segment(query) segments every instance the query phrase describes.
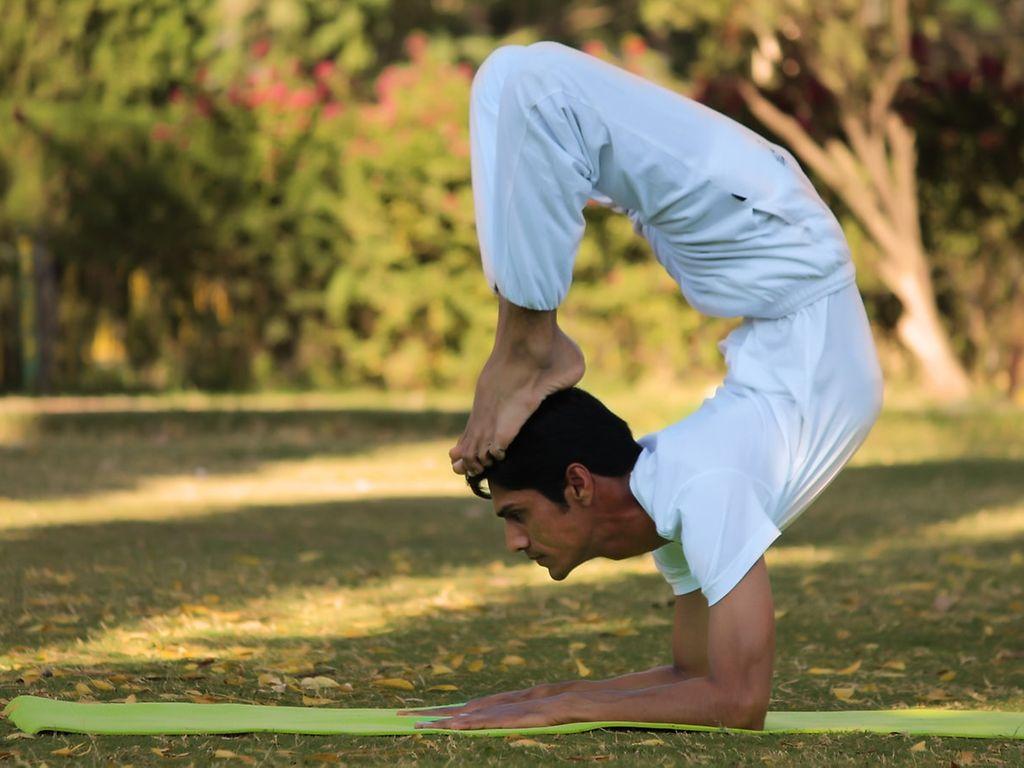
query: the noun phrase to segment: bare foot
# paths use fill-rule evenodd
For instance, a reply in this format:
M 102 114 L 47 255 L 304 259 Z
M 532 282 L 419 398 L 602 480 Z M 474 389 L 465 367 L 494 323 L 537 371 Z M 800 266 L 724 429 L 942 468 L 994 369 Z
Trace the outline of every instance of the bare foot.
M 504 457 L 504 452 L 529 417 L 549 394 L 575 385 L 581 380 L 585 371 L 585 360 L 579 345 L 557 328 L 549 354 L 536 357 L 523 353 L 515 354 L 510 350 L 496 349 L 486 363 L 477 381 L 472 411 L 465 430 L 458 443 L 449 452 L 454 472 L 461 474 L 479 474 L 483 468 Z

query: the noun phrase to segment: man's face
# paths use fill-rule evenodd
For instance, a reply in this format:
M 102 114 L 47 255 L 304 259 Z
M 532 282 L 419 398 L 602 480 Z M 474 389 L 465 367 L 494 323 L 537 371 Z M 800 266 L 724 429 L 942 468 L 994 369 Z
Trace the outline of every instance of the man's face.
M 492 501 L 498 516 L 504 518 L 506 547 L 512 552 L 521 551 L 540 565 L 547 568 L 552 579 L 560 582 L 577 566 L 589 558 L 586 548 L 589 538 L 589 516 L 582 507 L 573 504 L 567 509 L 556 504 L 535 490 L 506 490 L 491 484 Z

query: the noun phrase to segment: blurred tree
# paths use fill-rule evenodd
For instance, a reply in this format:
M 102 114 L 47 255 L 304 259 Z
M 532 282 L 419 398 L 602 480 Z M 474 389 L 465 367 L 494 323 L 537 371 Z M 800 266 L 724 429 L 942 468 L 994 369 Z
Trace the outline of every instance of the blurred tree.
M 705 71 L 738 71 L 749 59 L 749 75 L 736 79 L 735 86 L 752 114 L 791 148 L 845 203 L 877 245 L 878 258 L 872 266 L 903 306 L 896 330 L 901 341 L 916 358 L 926 384 L 937 394 L 948 399 L 964 398 L 971 388 L 964 367 L 953 351 L 936 304 L 931 262 L 923 244 L 916 173 L 918 160 L 914 133 L 893 106 L 899 87 L 915 72 L 910 48 L 911 22 L 907 0 L 845 0 L 809 5 L 799 0 L 707 3 L 646 0 L 644 19 L 654 27 L 687 28 L 698 22 L 719 24 L 726 46 L 703 45 Z M 818 119 L 809 127 L 762 92 L 779 89 L 780 79 L 803 74 L 831 97 L 835 118 L 846 140 L 824 132 Z

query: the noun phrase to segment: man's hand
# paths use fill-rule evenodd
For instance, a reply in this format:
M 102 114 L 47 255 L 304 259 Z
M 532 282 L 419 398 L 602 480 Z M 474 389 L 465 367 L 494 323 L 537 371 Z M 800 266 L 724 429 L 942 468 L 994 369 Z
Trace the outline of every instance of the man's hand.
M 499 306 L 499 322 L 494 348 L 477 381 L 472 410 L 465 430 L 459 441 L 449 452 L 453 470 L 460 474 L 479 474 L 495 460 L 503 459 L 507 448 L 528 418 L 549 394 L 573 386 L 581 380 L 586 368 L 582 351 L 556 324 L 555 311 L 536 311 L 514 306 L 502 297 Z
M 453 715 L 443 719 L 416 723 L 415 728 L 435 728 L 461 730 L 468 730 L 498 728 L 519 728 L 548 726 L 581 721 L 581 717 L 573 711 L 572 698 L 573 694 L 559 694 L 551 697 L 499 704 Z M 411 714 L 424 715 L 428 712 L 420 711 Z

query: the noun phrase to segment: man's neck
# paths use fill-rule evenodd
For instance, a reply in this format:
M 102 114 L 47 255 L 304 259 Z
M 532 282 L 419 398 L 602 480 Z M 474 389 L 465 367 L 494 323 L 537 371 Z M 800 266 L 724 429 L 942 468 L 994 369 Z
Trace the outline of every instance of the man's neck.
M 607 502 L 598 513 L 594 541 L 595 555 L 615 560 L 623 559 L 650 552 L 668 542 L 659 536 L 653 521 L 634 496 L 629 486 L 629 475 L 617 478 L 603 478 L 606 487 L 602 489 L 601 498 Z

